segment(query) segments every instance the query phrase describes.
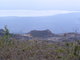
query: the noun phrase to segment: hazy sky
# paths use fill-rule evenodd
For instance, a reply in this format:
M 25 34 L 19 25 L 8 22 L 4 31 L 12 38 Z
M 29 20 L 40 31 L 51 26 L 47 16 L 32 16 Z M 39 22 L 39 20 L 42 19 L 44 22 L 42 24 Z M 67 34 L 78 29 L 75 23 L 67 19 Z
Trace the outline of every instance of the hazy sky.
M 24 9 L 29 10 L 80 10 L 80 0 L 0 0 L 0 9 L 3 10 L 7 10 L 5 9 L 12 10 L 17 9 L 22 10 L 26 10 Z
M 18 16 L 19 14 L 19 16 L 23 15 L 24 16 L 44 16 L 47 15 L 45 16 L 58 14 L 65 13 L 69 13 L 71 10 L 71 12 L 74 11 L 80 11 L 80 0 L 0 0 L 0 16 L 7 16 L 5 15 L 10 16 L 15 16 L 13 15 Z M 61 11 L 58 11 L 59 9 Z M 55 11 L 56 9 L 57 11 Z
M 32 17 L 37 16 L 48 16 L 52 15 L 50 16 L 58 14 L 71 13 L 76 11 L 80 11 L 80 0 L 0 0 L 0 17 L 3 16 L 3 17 L 6 16 L 20 16 L 20 17 L 24 16 L 28 16 Z M 5 22 L 9 22 L 8 23 L 10 22 L 6 20 Z M 1 24 L 1 19 L 0 21 L 0 26 Z M 18 29 L 19 27 L 16 26 Z M 47 21 L 46 19 L 45 23 Z M 3 26 L 5 25 L 3 24 L 2 24 Z M 14 23 L 13 25 L 15 25 Z M 21 25 L 20 27 L 21 28 Z

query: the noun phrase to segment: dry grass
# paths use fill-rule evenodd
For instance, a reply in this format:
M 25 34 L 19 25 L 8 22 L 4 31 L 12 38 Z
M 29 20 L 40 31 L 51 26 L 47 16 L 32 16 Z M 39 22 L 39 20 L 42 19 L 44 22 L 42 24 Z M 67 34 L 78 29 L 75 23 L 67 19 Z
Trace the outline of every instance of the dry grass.
M 78 44 L 75 45 L 75 43 L 64 43 L 66 42 L 62 43 L 63 42 L 59 43 L 50 43 L 46 41 L 32 40 L 28 40 L 24 41 L 26 40 L 22 41 L 14 39 L 8 40 L 1 39 L 0 42 L 0 60 L 79 60 L 80 54 L 79 56 L 80 52 L 80 45 Z

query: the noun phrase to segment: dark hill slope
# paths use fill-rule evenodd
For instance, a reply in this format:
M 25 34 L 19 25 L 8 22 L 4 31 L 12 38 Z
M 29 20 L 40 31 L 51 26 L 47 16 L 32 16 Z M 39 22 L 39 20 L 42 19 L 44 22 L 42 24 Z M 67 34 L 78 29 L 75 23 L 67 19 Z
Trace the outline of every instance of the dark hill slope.
M 53 37 L 55 35 L 49 30 L 44 30 L 42 31 L 34 30 L 28 33 L 29 34 L 33 37 L 41 37 L 45 38 L 49 37 Z

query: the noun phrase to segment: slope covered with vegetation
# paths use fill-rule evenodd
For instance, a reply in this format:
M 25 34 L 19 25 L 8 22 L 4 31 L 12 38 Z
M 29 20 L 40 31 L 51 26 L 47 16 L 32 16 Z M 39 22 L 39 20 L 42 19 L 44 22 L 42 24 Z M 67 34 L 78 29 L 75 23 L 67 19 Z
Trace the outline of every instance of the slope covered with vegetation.
M 11 34 L 10 36 L 9 31 L 5 26 L 4 35 L 5 36 L 1 36 L 0 39 L 0 60 L 80 60 L 80 41 L 77 40 L 72 42 L 50 42 L 46 40 L 19 40 L 18 38 L 18 40 L 14 38 L 11 38 Z
M 0 38 L 0 60 L 80 60 L 80 43 L 79 42 L 75 42 L 71 43 L 72 42 L 68 43 L 64 42 L 59 42 L 51 43 L 47 41 L 35 40 L 29 40 L 23 41 L 12 39 L 6 40 L 8 39 L 2 38 Z

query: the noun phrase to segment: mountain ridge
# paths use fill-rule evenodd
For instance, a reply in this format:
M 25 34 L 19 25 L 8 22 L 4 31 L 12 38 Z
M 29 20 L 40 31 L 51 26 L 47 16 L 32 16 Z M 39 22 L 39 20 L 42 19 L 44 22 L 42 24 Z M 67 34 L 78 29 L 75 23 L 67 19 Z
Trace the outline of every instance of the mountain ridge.
M 42 30 L 49 29 L 53 32 L 58 33 L 73 32 L 75 29 L 79 28 L 79 23 L 80 19 L 79 21 L 80 17 L 80 13 L 70 13 L 68 14 L 61 14 L 53 16 L 38 17 L 0 17 L 0 24 L 1 22 L 0 26 L 1 24 L 0 28 L 4 26 L 4 25 L 8 25 L 8 26 L 11 31 L 12 32 L 19 33 L 23 32 L 22 33 L 28 32 L 32 30 Z

